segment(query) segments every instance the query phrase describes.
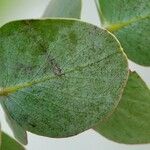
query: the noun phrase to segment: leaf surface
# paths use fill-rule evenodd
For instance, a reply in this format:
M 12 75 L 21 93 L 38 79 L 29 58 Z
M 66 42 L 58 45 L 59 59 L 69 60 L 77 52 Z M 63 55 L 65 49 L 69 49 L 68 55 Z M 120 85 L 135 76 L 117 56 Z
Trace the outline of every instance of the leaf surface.
M 56 17 L 65 18 L 63 17 L 68 18 L 80 18 L 81 16 L 82 0 L 51 0 L 48 6 L 47 6 L 46 10 L 43 15 L 43 17 Z
M 12 130 L 15 137 L 19 142 L 25 145 L 27 144 L 27 134 L 25 130 L 12 118 L 7 109 L 5 105 L 4 101 L 1 101 L 1 104 L 5 113 L 5 117 L 8 124 Z
M 20 144 L 12 138 L 5 133 L 3 132 L 1 132 L 1 141 L 2 139 L 1 144 L 1 150 L 25 150 L 25 148 Z
M 116 36 L 121 43 L 122 46 L 125 52 L 131 60 L 141 65 L 150 66 L 150 35 L 150 27 L 149 29 L 150 23 L 150 0 L 110 0 L 112 1 L 104 0 L 97 0 L 97 4 L 101 20 L 104 28 L 108 29 L 111 32 Z
M 102 123 L 98 125 L 94 128 L 95 130 L 109 139 L 120 143 L 133 144 L 137 144 L 150 143 L 150 91 L 149 89 L 144 82 L 138 75 L 137 73 L 133 72 L 134 73 L 130 73 L 129 79 L 126 86 L 121 100 L 118 106 L 113 114 L 106 120 Z
M 13 119 L 17 121 L 18 124 L 26 130 L 40 135 L 52 137 L 66 137 L 78 134 L 88 129 L 107 116 L 114 110 L 119 101 L 128 76 L 128 67 L 126 58 L 121 49 L 120 45 L 117 41 L 111 34 L 104 30 L 89 24 L 79 21 L 74 20 L 52 19 L 47 20 L 27 20 L 12 22 L 3 26 L 0 30 L 0 70 L 3 70 L 0 76 L 0 95 L 5 98 L 4 102 L 7 109 Z

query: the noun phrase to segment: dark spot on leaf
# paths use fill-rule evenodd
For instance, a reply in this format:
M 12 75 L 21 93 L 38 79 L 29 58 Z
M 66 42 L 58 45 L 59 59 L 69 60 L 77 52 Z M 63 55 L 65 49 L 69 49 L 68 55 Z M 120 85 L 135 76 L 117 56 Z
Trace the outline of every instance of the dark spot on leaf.
M 16 65 L 16 70 L 19 70 L 17 71 L 18 73 L 21 69 L 24 73 L 31 74 L 33 70 L 36 66 L 35 64 L 35 66 L 29 65 L 27 65 L 20 63 L 17 62 Z M 17 75 L 17 74 L 16 73 L 16 75 Z
M 28 124 L 34 128 L 36 127 L 36 124 L 32 123 L 30 123 Z
M 49 55 L 48 55 L 47 59 L 48 63 L 51 67 L 54 74 L 58 76 L 64 75 L 63 71 L 62 70 L 58 64 L 57 65 L 56 60 Z

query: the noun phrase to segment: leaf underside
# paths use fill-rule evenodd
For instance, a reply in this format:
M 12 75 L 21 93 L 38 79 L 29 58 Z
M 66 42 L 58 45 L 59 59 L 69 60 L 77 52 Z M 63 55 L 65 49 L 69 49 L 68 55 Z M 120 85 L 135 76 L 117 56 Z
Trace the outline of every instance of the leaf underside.
M 12 22 L 0 28 L 0 70 L 2 70 L 0 77 L 0 94 L 4 99 L 5 108 L 10 114 L 13 119 L 24 129 L 37 134 L 50 137 L 65 137 L 72 136 L 87 130 L 106 117 L 113 111 L 118 103 L 127 79 L 128 73 L 128 67 L 126 58 L 121 49 L 120 45 L 117 41 L 111 34 L 104 30 L 83 22 L 73 20 L 53 19 L 47 20 L 27 20 Z
M 66 1 L 62 0 L 51 0 L 44 13 L 42 17 L 56 17 L 65 18 L 63 17 L 68 18 L 75 18 L 79 19 L 81 16 L 81 12 L 82 4 L 81 0 L 64 0 Z
M 129 58 L 130 59 L 135 62 L 141 65 L 148 66 L 150 66 L 150 35 L 150 27 L 149 29 L 150 23 L 150 0 L 113 0 L 109 1 L 105 0 L 97 0 L 97 3 L 100 15 L 101 20 L 104 28 L 108 29 L 111 32 L 116 36 L 121 43 L 122 46 L 125 52 Z
M 120 101 L 118 106 L 113 114 L 106 120 L 94 128 L 95 130 L 104 136 L 109 139 L 120 143 L 133 144 L 139 144 L 150 143 L 150 90 L 145 84 L 141 78 L 139 77 L 137 73 L 134 72 L 129 74 L 129 79 L 125 88 L 121 101 Z

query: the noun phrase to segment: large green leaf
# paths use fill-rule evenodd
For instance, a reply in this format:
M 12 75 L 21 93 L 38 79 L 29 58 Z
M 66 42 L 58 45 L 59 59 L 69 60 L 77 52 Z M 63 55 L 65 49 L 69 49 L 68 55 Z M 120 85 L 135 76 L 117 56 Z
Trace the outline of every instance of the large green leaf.
M 150 91 L 143 81 L 138 75 L 137 73 L 133 72 L 134 73 L 130 73 L 129 79 L 121 100 L 115 112 L 106 120 L 102 123 L 98 125 L 95 128 L 96 132 L 97 131 L 101 134 L 110 139 L 117 142 L 129 144 L 133 144 L 150 143 Z
M 48 20 L 28 20 L 12 22 L 3 26 L 0 30 L 0 70 L 2 70 L 0 77 L 0 95 L 5 98 L 4 102 L 8 112 L 9 112 L 13 119 L 17 121 L 23 128 L 31 132 L 41 135 L 53 137 L 65 137 L 74 135 L 84 131 L 90 128 L 110 114 L 114 109 L 118 103 L 128 75 L 128 67 L 126 58 L 121 49 L 120 45 L 114 37 L 109 33 L 107 31 L 86 23 L 74 20 L 52 19 Z
M 81 10 L 82 4 L 82 0 L 51 0 L 47 8 L 46 7 L 46 11 L 44 13 L 43 17 L 60 17 L 63 18 L 61 17 L 65 18 L 63 17 L 68 18 L 80 18 L 81 16 Z
M 0 146 L 1 150 L 25 150 L 25 148 L 20 144 L 12 138 L 3 132 L 1 132 L 1 141 L 2 139 L 1 144 L 1 148 Z
M 122 45 L 129 58 L 137 63 L 142 64 L 140 65 L 150 66 L 150 26 L 150 0 L 110 0 L 112 1 L 104 0 L 98 0 L 96 1 L 100 3 L 99 4 L 97 3 L 101 20 L 104 28 L 108 29 L 111 32 L 118 38 Z
M 2 101 L 0 102 L 2 106 L 5 113 L 6 120 L 8 124 L 12 130 L 15 137 L 19 142 L 25 145 L 27 144 L 27 134 L 25 130 L 11 117 L 5 105 L 4 101 Z

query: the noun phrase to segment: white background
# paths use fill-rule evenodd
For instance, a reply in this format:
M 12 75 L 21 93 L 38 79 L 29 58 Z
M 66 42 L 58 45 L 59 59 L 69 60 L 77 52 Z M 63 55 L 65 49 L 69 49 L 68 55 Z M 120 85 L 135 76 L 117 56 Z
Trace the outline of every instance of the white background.
M 93 130 L 89 130 L 87 131 L 74 137 L 63 139 L 54 139 L 50 138 L 42 137 L 29 133 L 28 134 L 28 145 L 26 146 L 27 150 L 150 150 L 150 144 L 142 145 L 129 145 L 119 144 L 108 140 L 103 137 L 94 131 Z M 26 18 L 37 18 L 41 17 L 41 16 L 49 1 L 50 0 L 13 0 L 15 1 L 5 0 L 11 3 L 10 4 L 10 5 L 6 7 L 5 5 L 3 6 L 6 11 L 7 8 L 7 14 L 6 12 L 4 16 L 0 14 L 0 21 L 1 25 L 4 23 L 8 22 L 8 20 L 12 20 Z M 98 26 L 100 26 L 100 24 L 98 16 L 94 2 L 94 0 L 83 0 L 82 20 L 89 22 Z M 150 85 L 150 67 L 143 67 L 135 64 L 130 61 L 129 63 L 130 67 L 130 69 L 135 70 L 139 73 L 142 78 L 146 81 L 147 85 Z M 13 136 L 12 133 L 4 119 L 4 115 L 1 108 L 0 109 L 0 118 L 2 125 L 2 129 L 10 135 Z

